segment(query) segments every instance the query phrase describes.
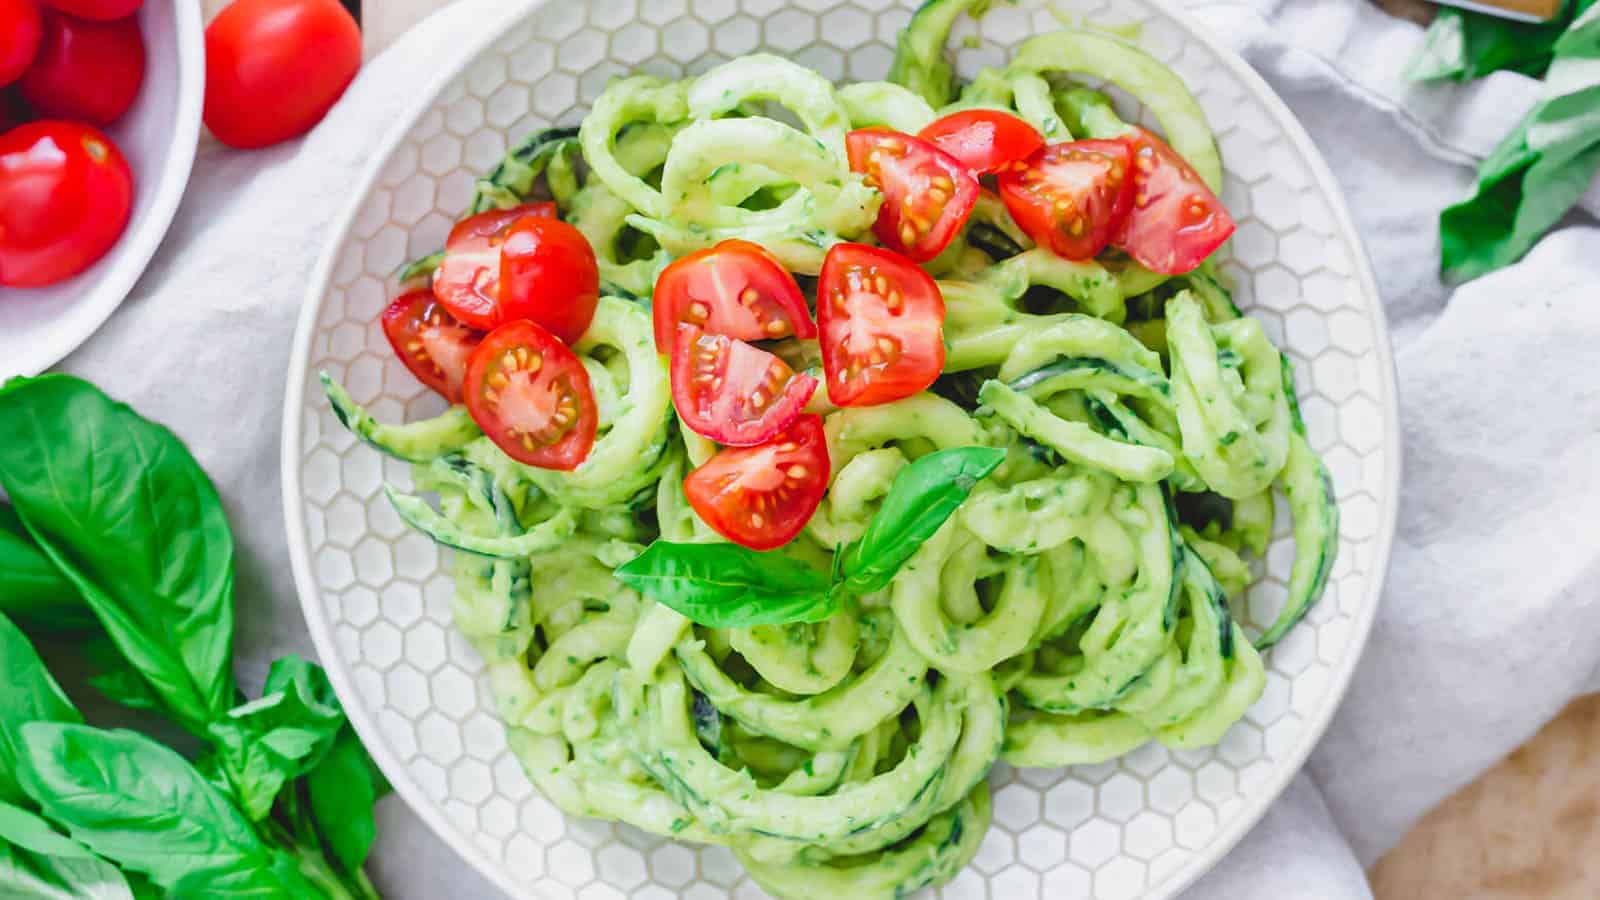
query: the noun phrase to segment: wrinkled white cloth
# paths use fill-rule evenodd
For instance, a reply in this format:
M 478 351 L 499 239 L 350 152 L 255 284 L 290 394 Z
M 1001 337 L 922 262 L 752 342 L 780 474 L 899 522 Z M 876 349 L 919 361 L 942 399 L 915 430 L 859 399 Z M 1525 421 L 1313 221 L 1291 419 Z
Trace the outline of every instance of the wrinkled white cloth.
M 1517 745 L 1592 682 L 1600 655 L 1600 411 L 1600 381 L 1594 374 L 1600 327 L 1600 230 L 1575 224 L 1545 240 L 1524 263 L 1452 291 L 1437 280 L 1437 210 L 1470 190 L 1473 166 L 1536 100 L 1536 82 L 1500 74 L 1474 86 L 1412 87 L 1399 77 L 1422 33 L 1358 0 L 1188 0 L 1190 8 L 1259 70 L 1306 124 L 1344 189 L 1371 255 L 1393 327 L 1401 390 L 1405 473 L 1398 536 L 1382 609 L 1349 696 L 1305 771 L 1237 849 L 1188 892 L 1191 898 L 1370 898 L 1363 871 L 1423 813 Z M 312 653 L 292 583 L 280 506 L 278 464 L 281 406 L 292 332 L 314 263 L 362 168 L 395 117 L 443 68 L 510 13 L 495 0 L 472 0 L 441 11 L 371 63 L 328 119 L 305 139 L 271 150 L 243 154 L 206 143 L 176 221 L 148 272 L 110 322 L 59 368 L 90 378 L 181 435 L 219 485 L 240 543 L 238 654 L 242 680 L 258 684 L 269 661 L 284 652 Z M 490 898 L 498 895 L 397 800 L 383 803 L 373 875 L 387 898 Z M 1600 212 L 1600 191 L 1590 191 L 1587 209 Z

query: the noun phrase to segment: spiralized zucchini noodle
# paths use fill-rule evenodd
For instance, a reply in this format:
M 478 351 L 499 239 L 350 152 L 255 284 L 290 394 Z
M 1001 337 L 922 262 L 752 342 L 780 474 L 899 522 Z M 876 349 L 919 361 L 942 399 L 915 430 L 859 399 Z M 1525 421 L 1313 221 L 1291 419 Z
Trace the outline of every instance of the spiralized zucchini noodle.
M 890 81 L 837 86 L 789 60 L 763 54 L 736 59 L 683 82 L 638 75 L 613 82 L 578 128 L 536 133 L 479 182 L 473 212 L 547 195 L 596 248 L 605 296 L 577 352 L 594 386 L 600 431 L 590 459 L 570 473 L 512 462 L 457 407 L 434 421 L 381 425 L 328 381 L 335 412 L 366 442 L 414 464 L 416 490 L 439 501 L 392 493 L 404 521 L 456 552 L 454 623 L 483 656 L 510 742 L 539 791 L 569 814 L 617 820 L 658 835 L 729 846 L 763 887 L 779 897 L 897 897 L 950 878 L 974 855 L 990 821 L 986 775 L 996 762 L 1053 767 L 1108 760 L 1153 740 L 1178 749 L 1214 744 L 1263 691 L 1262 650 L 1287 632 L 1321 594 L 1336 548 L 1337 514 L 1327 473 L 1305 438 L 1288 361 L 1234 305 L 1212 265 L 1169 279 L 1127 264 L 1066 260 L 1034 247 L 991 195 L 983 197 L 962 234 L 929 266 L 946 301 L 947 369 L 932 391 L 882 406 L 823 410 L 833 479 L 816 517 L 784 552 L 827 569 L 836 548 L 860 536 L 900 469 L 937 448 L 983 445 L 1006 449 L 1006 461 L 908 562 L 890 586 L 820 623 L 709 629 L 628 589 L 611 574 L 654 540 L 722 541 L 686 504 L 682 478 L 716 448 L 677 423 L 647 304 L 655 277 L 672 258 L 735 237 L 762 244 L 794 273 L 815 275 L 830 245 L 870 239 L 880 196 L 847 166 L 844 133 L 875 124 L 913 132 L 949 109 L 984 105 L 1013 111 L 1054 141 L 1120 131 L 1110 101 L 1076 79 L 1116 84 L 1154 113 L 1170 143 L 1216 187 L 1222 167 L 1200 109 L 1177 75 L 1127 42 L 1089 30 L 1028 39 L 1008 64 L 958 86 L 943 53 L 951 23 L 972 0 L 933 0 L 902 34 Z M 1287 498 L 1296 550 L 1283 612 L 1253 642 L 1231 614 L 1272 534 L 1275 489 Z

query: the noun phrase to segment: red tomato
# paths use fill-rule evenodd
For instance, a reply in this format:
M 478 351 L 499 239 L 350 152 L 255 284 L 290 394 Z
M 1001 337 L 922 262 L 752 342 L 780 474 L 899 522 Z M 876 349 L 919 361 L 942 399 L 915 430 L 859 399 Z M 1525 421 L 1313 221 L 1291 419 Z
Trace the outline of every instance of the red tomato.
M 1133 180 L 1128 177 L 1131 157 L 1125 144 L 1119 141 L 1087 140 L 1046 146 L 1023 162 L 1014 164 L 999 175 L 998 188 L 1006 207 L 1018 224 L 1036 243 L 1065 258 L 1075 260 L 1090 259 L 1106 247 L 1133 203 Z
M 1009 163 L 1027 158 L 1044 145 L 1045 139 L 1035 128 L 1015 115 L 1002 111 L 986 109 L 970 109 L 956 112 L 938 119 L 919 132 L 918 137 L 931 143 L 965 165 L 977 175 L 997 172 Z
M 121 117 L 135 102 L 143 80 L 146 61 L 145 46 L 137 21 L 131 18 L 108 22 L 85 21 L 46 10 L 44 17 L 44 31 L 37 57 L 19 82 L 24 95 L 40 117 L 78 120 L 104 127 Z
M 575 344 L 590 325 L 598 305 L 599 280 L 596 258 L 586 238 L 573 226 L 552 217 L 525 216 L 515 221 L 506 233 L 501 249 L 499 284 L 499 313 L 501 322 L 527 318 L 539 324 L 568 344 Z
M 930 261 L 946 247 L 966 222 L 979 193 L 979 183 L 960 161 L 922 139 L 886 129 L 854 130 L 847 135 L 847 150 L 851 169 L 864 175 L 866 184 L 881 191 L 885 197 L 873 230 L 882 243 L 917 262 Z
M 685 477 L 684 488 L 689 504 L 706 523 L 727 539 L 759 551 L 775 548 L 793 539 L 815 512 L 828 483 L 830 464 L 821 416 L 808 414 L 800 416 L 787 431 L 756 447 L 725 449 Z
M 813 376 L 796 373 L 778 357 L 742 341 L 709 333 L 690 325 L 680 325 L 671 363 L 672 394 L 679 416 L 695 432 L 729 446 L 751 446 L 766 441 L 787 428 L 801 413 L 819 384 Z
M 673 262 L 660 274 L 653 292 L 654 331 L 658 353 L 670 353 L 679 323 L 694 325 L 710 333 L 746 341 L 787 337 L 814 338 L 817 331 L 795 278 L 774 258 L 757 244 L 740 240 L 725 240 L 712 248 L 692 253 Z
M 56 283 L 81 272 L 107 252 L 122 233 L 130 217 L 133 195 L 132 173 L 118 148 L 103 134 L 89 125 L 49 121 L 22 125 L 0 136 L 0 286 L 31 287 Z
M 401 295 L 381 314 L 383 331 L 399 358 L 418 380 L 453 403 L 461 403 L 469 359 L 483 335 L 459 324 L 436 300 L 430 291 L 418 290 Z
M 44 0 L 45 4 L 63 13 L 82 19 L 104 21 L 125 18 L 138 11 L 143 4 L 143 0 Z
M 458 320 L 482 330 L 491 330 L 501 324 L 499 280 L 501 272 L 501 247 L 511 224 L 526 216 L 555 218 L 556 206 L 552 201 L 525 205 L 505 210 L 490 210 L 463 219 L 452 228 L 446 243 L 446 256 L 434 276 L 433 289 L 437 297 Z
M 1184 274 L 1194 269 L 1234 233 L 1235 224 L 1226 208 L 1188 163 L 1164 141 L 1142 128 L 1122 139 L 1131 150 L 1134 200 L 1126 219 L 1115 234 L 1112 242 L 1150 270 L 1165 274 Z
M 927 388 L 941 373 L 945 356 L 942 329 L 946 308 L 936 283 L 926 272 L 896 254 L 867 245 L 840 243 L 827 253 L 820 275 L 817 301 L 821 351 L 829 399 L 839 406 L 869 406 L 904 398 Z
M 240 148 L 264 147 L 300 136 L 321 121 L 354 78 L 361 64 L 362 44 L 358 24 L 337 0 L 235 0 L 207 27 L 204 120 L 214 135 L 225 144 Z
M 36 0 L 0 0 L 0 87 L 11 84 L 19 78 L 35 58 L 43 33 L 42 15 Z
M 485 337 L 469 359 L 465 387 L 465 402 L 472 418 L 497 446 L 516 461 L 541 468 L 573 470 L 589 456 L 597 434 L 597 412 L 589 376 L 577 356 L 551 333 L 530 321 L 520 320 L 499 327 Z

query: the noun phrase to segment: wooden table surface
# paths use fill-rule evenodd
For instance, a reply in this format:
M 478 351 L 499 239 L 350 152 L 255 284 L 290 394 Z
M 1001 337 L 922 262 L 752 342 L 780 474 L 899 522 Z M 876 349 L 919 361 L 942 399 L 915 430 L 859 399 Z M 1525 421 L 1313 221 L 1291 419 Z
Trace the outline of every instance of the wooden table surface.
M 1524 746 L 1428 816 L 1370 872 L 1377 900 L 1591 900 L 1600 894 L 1600 718 L 1600 695 L 1579 699 Z M 450 0 L 365 0 L 362 21 L 368 57 L 382 50 L 405 30 Z M 1431 16 L 1432 6 L 1422 0 L 1378 0 L 1391 13 L 1422 23 Z M 227 5 L 227 0 L 202 0 L 208 15 Z

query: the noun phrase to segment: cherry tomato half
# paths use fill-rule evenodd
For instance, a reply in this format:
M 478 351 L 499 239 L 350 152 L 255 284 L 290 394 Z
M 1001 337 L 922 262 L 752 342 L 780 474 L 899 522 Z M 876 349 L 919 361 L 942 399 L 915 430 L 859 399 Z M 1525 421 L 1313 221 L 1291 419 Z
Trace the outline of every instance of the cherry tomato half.
M 596 258 L 586 238 L 575 227 L 552 216 L 527 215 L 516 220 L 506 232 L 501 248 L 498 309 L 501 322 L 523 319 L 533 320 L 569 345 L 577 342 L 592 323 L 598 302 L 599 280 Z
M 1122 139 L 1130 149 L 1132 162 L 1133 200 L 1128 214 L 1112 241 L 1149 270 L 1165 274 L 1182 274 L 1193 270 L 1234 233 L 1235 224 L 1227 209 L 1193 169 L 1168 143 L 1141 127 Z
M 382 314 L 381 322 L 384 333 L 401 361 L 421 383 L 443 396 L 452 403 L 460 403 L 470 356 L 482 338 L 481 334 L 462 325 L 449 314 L 428 290 L 417 290 L 399 296 Z
M 1036 243 L 1065 258 L 1075 260 L 1091 259 L 1109 244 L 1112 236 L 1127 214 L 1133 200 L 1133 181 L 1129 176 L 1131 157 L 1126 145 L 1119 141 L 1088 140 L 1050 145 L 999 174 L 998 188 L 1006 207 L 1018 224 Z
M 831 468 L 821 417 L 812 413 L 800 416 L 786 431 L 759 446 L 724 449 L 686 477 L 683 487 L 689 504 L 708 525 L 729 540 L 760 551 L 781 546 L 794 538 L 814 514 L 827 486 Z
M 465 388 L 465 403 L 472 418 L 500 449 L 519 462 L 539 468 L 573 470 L 589 456 L 597 434 L 597 412 L 589 376 L 577 356 L 553 334 L 530 321 L 520 320 L 499 327 L 485 337 L 469 359 Z
M 0 0 L 0 88 L 16 81 L 34 60 L 43 35 L 43 21 L 40 9 L 36 0 Z
M 24 96 L 41 117 L 77 120 L 104 127 L 121 117 L 136 100 L 144 77 L 146 62 L 145 45 L 136 19 L 130 18 L 107 22 L 88 21 L 45 10 L 44 31 L 36 59 L 19 82 Z
M 119 150 L 105 135 L 89 125 L 48 120 L 22 125 L 0 136 L 0 286 L 31 287 L 52 284 L 77 274 L 102 257 L 115 243 L 129 220 L 134 191 L 131 170 Z
M 904 398 L 927 388 L 941 373 L 945 357 L 942 330 L 945 313 L 943 298 L 934 280 L 921 268 L 886 250 L 859 244 L 840 243 L 829 250 L 821 270 L 817 299 L 821 352 L 829 400 L 840 406 L 869 406 Z
M 447 238 L 445 258 L 434 275 L 433 288 L 437 297 L 458 320 L 481 330 L 491 330 L 501 324 L 499 280 L 501 273 L 501 248 L 510 226 L 525 216 L 555 218 L 556 204 L 544 201 L 503 210 L 491 210 L 471 216 L 456 223 Z
M 45 4 L 63 13 L 82 19 L 105 21 L 129 17 L 140 9 L 144 0 L 42 0 Z
M 680 325 L 671 363 L 671 383 L 674 402 L 681 420 L 699 434 L 729 446 L 751 446 L 766 441 L 787 428 L 800 415 L 819 384 L 813 376 L 796 373 L 778 357 L 742 341 L 710 333 L 690 325 Z
M 1035 128 L 1015 115 L 1003 111 L 987 109 L 968 109 L 949 114 L 926 126 L 918 135 L 965 165 L 976 174 L 995 173 L 1011 162 L 1026 159 L 1045 144 L 1045 139 Z
M 967 220 L 980 190 L 975 176 L 958 160 L 922 139 L 886 129 L 875 128 L 852 131 L 846 136 L 850 168 L 864 175 L 866 184 L 883 192 L 884 200 L 873 230 L 883 244 L 918 262 L 930 261 L 948 245 Z
M 206 84 L 203 120 L 217 138 L 232 147 L 253 148 L 275 144 L 302 135 L 322 120 L 354 78 L 361 64 L 362 42 L 359 27 L 348 11 L 335 0 L 235 0 L 206 28 Z
M 674 261 L 660 274 L 653 292 L 654 332 L 658 353 L 670 353 L 680 323 L 693 325 L 711 333 L 745 341 L 789 337 L 814 338 L 817 332 L 798 284 L 788 270 L 759 245 L 741 240 L 725 240 L 712 248 L 695 252 Z

